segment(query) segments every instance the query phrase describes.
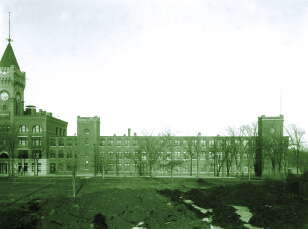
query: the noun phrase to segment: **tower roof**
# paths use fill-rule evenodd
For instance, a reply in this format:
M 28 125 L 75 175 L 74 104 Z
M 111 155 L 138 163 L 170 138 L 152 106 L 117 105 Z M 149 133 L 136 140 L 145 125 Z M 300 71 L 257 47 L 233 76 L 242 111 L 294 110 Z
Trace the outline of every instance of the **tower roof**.
M 0 67 L 10 67 L 12 65 L 16 67 L 19 71 L 19 66 L 16 58 L 12 47 L 10 42 L 9 42 L 5 50 L 0 62 Z

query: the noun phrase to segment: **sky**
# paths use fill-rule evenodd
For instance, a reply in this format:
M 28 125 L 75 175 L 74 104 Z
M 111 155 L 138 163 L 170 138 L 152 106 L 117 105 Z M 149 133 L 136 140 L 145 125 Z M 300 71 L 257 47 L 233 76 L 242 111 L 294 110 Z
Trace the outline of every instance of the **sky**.
M 257 121 L 258 116 L 265 115 L 269 116 L 284 115 L 285 125 L 294 124 L 308 132 L 307 80 L 308 72 L 308 0 L 298 0 L 102 0 L 0 0 L 0 54 L 4 51 L 7 44 L 8 30 L 8 11 L 12 11 L 11 18 L 12 45 L 20 67 L 26 74 L 25 104 L 52 112 L 54 116 L 69 122 L 67 134 L 72 135 L 76 132 L 77 116 L 99 116 L 101 121 L 101 135 L 124 135 L 129 127 L 139 135 L 146 133 L 157 134 L 168 129 L 175 135 L 196 135 L 199 131 L 203 135 L 223 135 L 228 127 L 237 127 Z

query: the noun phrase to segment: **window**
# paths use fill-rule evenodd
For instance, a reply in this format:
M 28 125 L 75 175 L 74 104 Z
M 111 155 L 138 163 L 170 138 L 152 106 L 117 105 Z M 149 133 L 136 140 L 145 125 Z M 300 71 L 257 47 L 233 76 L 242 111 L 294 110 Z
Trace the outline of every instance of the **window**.
M 22 163 L 18 163 L 18 171 L 19 173 L 22 172 L 23 168 Z
M 50 151 L 49 154 L 49 158 L 55 158 L 56 156 L 54 151 Z
M 36 158 L 37 159 L 42 157 L 42 153 L 41 150 L 33 150 L 32 153 L 32 158 Z
M 49 141 L 49 145 L 52 146 L 56 146 L 56 139 L 54 138 L 50 138 Z
M 26 172 L 28 171 L 28 163 L 24 163 L 23 171 Z
M 32 171 L 33 173 L 36 169 L 37 172 L 41 172 L 41 163 L 37 163 L 36 165 L 36 163 L 32 163 L 32 167 L 31 165 L 32 169 L 31 167 Z
M 73 144 L 71 139 L 67 139 L 66 142 L 67 147 L 68 146 L 72 146 Z
M 37 166 L 37 171 L 40 172 L 41 172 L 41 163 L 38 163 Z
M 248 167 L 246 166 L 244 166 L 244 173 L 248 173 Z
M 28 132 L 28 129 L 26 125 L 21 125 L 19 128 L 19 132 L 21 133 L 25 133 Z
M 67 164 L 67 168 L 66 166 L 67 170 L 68 171 L 72 171 L 73 168 L 71 164 Z
M 28 163 L 23 163 L 25 164 L 19 163 L 18 164 L 18 172 L 21 173 L 29 171 L 28 170 Z
M 32 141 L 32 146 L 41 146 L 42 140 L 41 142 L 41 138 L 35 137 L 37 138 L 33 138 Z
M 90 130 L 88 129 L 84 129 L 84 133 L 85 135 L 89 135 L 90 134 Z
M 6 111 L 7 107 L 4 103 L 3 107 L 3 111 Z
M 56 172 L 56 164 L 54 163 L 50 163 L 50 173 L 52 174 Z
M 57 170 L 59 171 L 63 171 L 64 166 L 62 165 L 64 164 L 60 163 L 57 165 Z
M 26 146 L 28 144 L 27 137 L 20 137 L 18 138 L 19 142 L 19 145 L 24 146 Z
M 58 156 L 58 158 L 64 158 L 64 154 L 63 151 L 59 151 Z
M 18 154 L 18 158 L 25 158 L 23 159 L 28 158 L 28 151 L 26 150 L 21 150 L 23 151 L 19 151 Z
M 72 152 L 67 152 L 67 158 L 72 158 Z
M 62 138 L 58 138 L 58 145 L 60 146 L 64 146 L 64 139 Z
M 35 133 L 40 133 L 42 130 L 40 125 L 36 125 L 32 128 L 32 132 Z

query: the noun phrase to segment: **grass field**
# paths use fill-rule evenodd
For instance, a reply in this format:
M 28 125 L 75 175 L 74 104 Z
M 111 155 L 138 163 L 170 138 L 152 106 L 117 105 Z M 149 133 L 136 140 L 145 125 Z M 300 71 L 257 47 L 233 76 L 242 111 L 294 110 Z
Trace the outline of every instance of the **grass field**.
M 212 218 L 214 224 L 224 228 L 247 228 L 235 212 L 231 205 L 247 206 L 254 215 L 250 220 L 253 225 L 266 228 L 304 228 L 307 223 L 308 207 L 307 201 L 285 190 L 280 182 L 249 181 L 238 179 L 230 179 L 160 178 L 95 178 L 79 177 L 77 183 L 77 196 L 75 201 L 72 197 L 72 181 L 70 177 L 35 177 L 13 178 L 1 177 L 0 182 L 0 211 L 1 215 L 0 222 L 1 228 L 49 228 L 53 229 L 62 228 L 115 228 L 120 229 L 131 228 L 144 221 L 143 227 L 148 229 L 159 228 L 175 228 L 179 229 L 202 228 L 210 228 L 210 224 L 201 220 L 207 215 Z M 201 213 L 183 201 L 183 198 L 191 200 L 199 206 L 206 209 L 213 209 L 212 213 Z

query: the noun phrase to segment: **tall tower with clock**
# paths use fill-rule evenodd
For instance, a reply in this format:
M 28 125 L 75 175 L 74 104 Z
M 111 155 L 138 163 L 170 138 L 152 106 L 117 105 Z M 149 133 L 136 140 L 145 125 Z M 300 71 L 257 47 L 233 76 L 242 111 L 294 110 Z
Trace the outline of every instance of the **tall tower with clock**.
M 24 109 L 24 100 L 25 78 L 25 72 L 22 72 L 20 69 L 16 58 L 11 44 L 12 41 L 9 35 L 8 44 L 1 59 L 0 64 L 0 118 L 8 119 L 12 122 L 15 116 L 23 115 Z

